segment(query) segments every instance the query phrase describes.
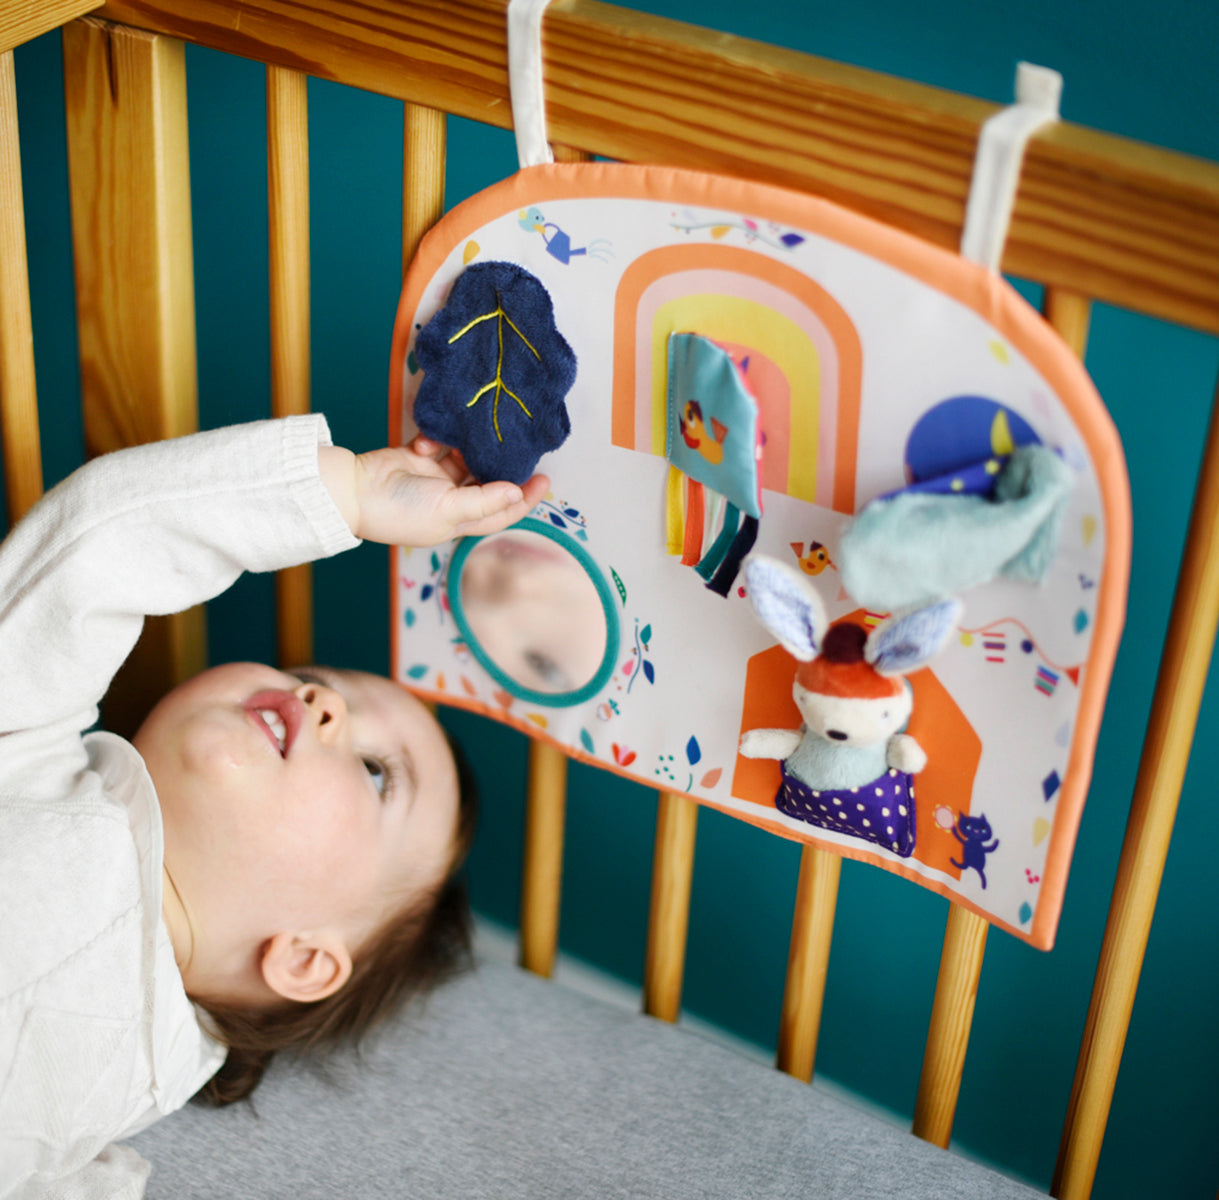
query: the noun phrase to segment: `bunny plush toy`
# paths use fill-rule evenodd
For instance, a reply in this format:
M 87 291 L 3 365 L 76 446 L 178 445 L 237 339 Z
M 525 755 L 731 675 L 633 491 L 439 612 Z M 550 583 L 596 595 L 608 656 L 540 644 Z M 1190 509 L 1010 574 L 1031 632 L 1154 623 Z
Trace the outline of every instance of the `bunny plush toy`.
M 852 621 L 829 622 L 821 598 L 799 572 L 774 559 L 754 555 L 745 565 L 749 596 L 759 620 L 798 661 L 792 692 L 803 721 L 801 729 L 754 729 L 743 734 L 739 748 L 746 757 L 780 759 L 782 779 L 775 805 L 788 816 L 849 836 L 861 838 L 907 858 L 913 853 L 916 829 L 913 778 L 926 764 L 926 755 L 915 739 L 904 732 L 912 711 L 913 692 L 903 676 L 921 667 L 939 650 L 955 628 L 960 612 L 960 602 L 949 598 L 911 612 L 892 614 L 869 632 Z

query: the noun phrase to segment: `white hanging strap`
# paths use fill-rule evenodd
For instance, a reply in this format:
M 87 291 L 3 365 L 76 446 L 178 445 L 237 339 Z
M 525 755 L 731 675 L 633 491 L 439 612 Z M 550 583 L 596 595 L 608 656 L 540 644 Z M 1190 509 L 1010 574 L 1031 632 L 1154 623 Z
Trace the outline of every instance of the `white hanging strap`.
M 1021 62 L 1017 68 L 1016 103 L 991 117 L 983 126 L 979 137 L 961 244 L 961 256 L 998 272 L 1006 240 L 1026 145 L 1032 134 L 1059 119 L 1059 105 L 1063 82 L 1061 74 L 1055 70 Z
M 547 141 L 543 86 L 541 36 L 543 14 L 550 0 L 509 0 L 507 15 L 509 81 L 513 120 L 519 164 L 521 168 L 553 162 L 553 154 Z

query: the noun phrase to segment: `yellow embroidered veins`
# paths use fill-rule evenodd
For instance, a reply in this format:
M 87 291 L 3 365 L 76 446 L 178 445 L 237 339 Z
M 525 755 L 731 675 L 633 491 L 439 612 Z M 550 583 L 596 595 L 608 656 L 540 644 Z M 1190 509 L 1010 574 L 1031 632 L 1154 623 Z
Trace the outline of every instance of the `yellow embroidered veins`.
M 466 407 L 471 408 L 486 394 L 494 389 L 492 408 L 493 427 L 498 441 L 502 444 L 503 440 L 498 421 L 498 408 L 501 392 L 507 394 L 517 403 L 528 418 L 532 420 L 532 415 L 523 400 L 507 386 L 503 379 L 504 349 L 504 323 L 509 327 L 540 362 L 542 357 L 507 314 L 497 293 L 497 304 L 494 310 L 476 318 L 447 340 L 451 346 L 477 325 L 492 319 L 497 320 L 497 339 L 498 351 L 494 378 L 477 391 Z

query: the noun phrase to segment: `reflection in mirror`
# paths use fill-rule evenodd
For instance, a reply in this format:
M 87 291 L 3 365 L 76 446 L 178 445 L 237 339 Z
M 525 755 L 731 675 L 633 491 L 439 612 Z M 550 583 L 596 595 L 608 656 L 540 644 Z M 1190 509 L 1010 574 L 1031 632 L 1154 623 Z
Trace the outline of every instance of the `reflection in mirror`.
M 449 594 L 458 600 L 455 611 L 474 651 L 510 691 L 549 703 L 572 703 L 587 696 L 600 682 L 613 639 L 607 620 L 608 591 L 591 560 L 572 543 L 558 540 L 543 524 L 528 519 L 500 533 L 463 543 L 453 560 L 456 588 L 450 578 Z

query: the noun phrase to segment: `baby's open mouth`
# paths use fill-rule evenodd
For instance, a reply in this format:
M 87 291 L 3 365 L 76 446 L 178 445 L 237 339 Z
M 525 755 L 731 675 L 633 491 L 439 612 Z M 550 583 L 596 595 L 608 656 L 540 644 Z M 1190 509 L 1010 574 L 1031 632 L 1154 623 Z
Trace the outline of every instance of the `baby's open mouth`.
M 291 692 L 275 689 L 258 693 L 247 700 L 244 707 L 254 721 L 262 730 L 282 758 L 287 757 L 301 727 L 305 711 L 303 703 Z
M 261 708 L 255 711 L 271 733 L 277 743 L 281 756 L 286 753 L 287 726 L 278 712 L 272 709 Z

